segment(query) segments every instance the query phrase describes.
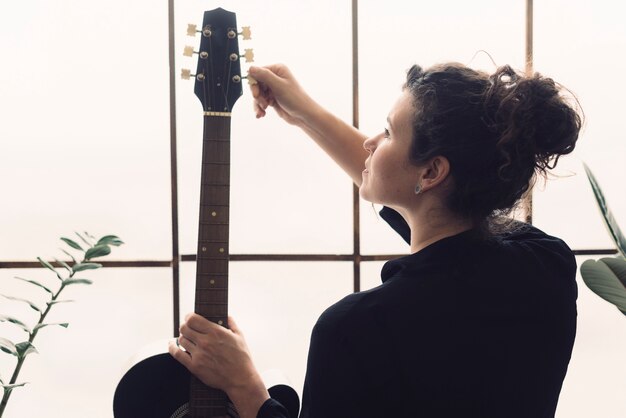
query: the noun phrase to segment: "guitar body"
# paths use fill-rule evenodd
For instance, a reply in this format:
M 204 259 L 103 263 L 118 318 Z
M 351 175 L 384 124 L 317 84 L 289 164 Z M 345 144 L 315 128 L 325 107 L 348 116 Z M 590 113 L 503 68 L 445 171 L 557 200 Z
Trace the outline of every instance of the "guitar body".
M 241 34 L 246 39 L 249 35 L 249 27 L 238 33 L 234 13 L 218 8 L 204 13 L 202 29 L 197 31 L 192 24 L 188 30 L 189 35 L 201 34 L 200 48 L 195 80 L 194 92 L 203 105 L 204 122 L 198 244 L 196 270 L 195 312 L 206 319 L 228 328 L 229 203 L 230 185 L 230 124 L 232 107 L 242 93 L 240 59 L 237 37 Z M 238 416 L 227 396 L 223 391 L 206 386 L 168 353 L 160 351 L 166 344 L 158 345 L 157 355 L 138 357 L 143 359 L 130 368 L 119 383 L 114 396 L 114 418 L 234 418 Z M 298 396 L 294 390 L 280 381 L 278 385 L 267 385 L 270 395 L 281 402 L 288 410 L 292 418 L 297 417 L 299 408 Z M 183 70 L 183 78 L 191 75 L 189 70 Z M 253 56 L 251 50 L 246 50 L 245 58 Z M 263 376 L 266 383 L 270 383 L 267 376 Z M 194 49 L 187 47 L 186 52 Z
M 189 409 L 189 402 L 190 384 L 192 376 L 185 367 L 178 362 L 168 353 L 163 353 L 148 358 L 135 364 L 124 376 L 117 386 L 114 398 L 114 418 L 176 418 L 191 417 Z M 297 417 L 299 409 L 299 398 L 295 391 L 289 386 L 285 384 L 276 384 L 268 388 L 271 397 L 279 401 L 289 412 L 290 417 Z M 226 416 L 233 418 L 239 418 L 229 401 L 226 407 Z

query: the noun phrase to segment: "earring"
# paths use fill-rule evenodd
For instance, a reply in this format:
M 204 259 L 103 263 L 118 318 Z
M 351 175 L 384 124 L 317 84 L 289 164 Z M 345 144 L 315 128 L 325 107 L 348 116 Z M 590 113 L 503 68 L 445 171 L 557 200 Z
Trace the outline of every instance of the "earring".
M 415 188 L 415 193 L 416 195 L 420 194 L 422 190 L 421 191 L 421 187 L 418 183 Z

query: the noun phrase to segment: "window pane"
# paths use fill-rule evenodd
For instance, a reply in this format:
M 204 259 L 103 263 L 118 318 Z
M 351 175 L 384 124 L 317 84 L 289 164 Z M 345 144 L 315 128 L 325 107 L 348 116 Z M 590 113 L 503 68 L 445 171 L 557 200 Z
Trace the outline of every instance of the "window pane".
M 231 253 L 343 253 L 352 252 L 351 181 L 302 131 L 281 121 L 272 110 L 264 120 L 256 120 L 252 112 L 251 96 L 246 83 L 244 93 L 235 106 L 232 118 L 231 143 Z M 271 8 L 265 3 L 250 0 L 238 2 L 236 10 L 238 26 L 251 25 L 253 41 L 239 41 L 240 50 L 253 47 L 257 65 L 285 62 L 315 98 L 346 120 L 351 120 L 351 50 L 349 2 L 308 0 L 295 2 L 286 0 L 272 2 Z M 177 100 L 180 150 L 179 154 L 181 221 L 181 252 L 190 254 L 196 251 L 202 129 L 202 106 L 193 94 L 193 83 L 180 81 Z M 186 43 L 198 45 L 198 39 L 186 38 L 184 29 L 189 21 L 201 23 L 203 11 L 208 8 L 205 1 L 177 2 L 177 46 L 180 51 Z M 195 69 L 196 60 L 180 58 L 176 66 Z M 243 62 L 244 72 L 250 66 Z
M 626 229 L 626 196 L 622 182 L 626 175 L 626 166 L 623 162 L 626 151 L 622 125 L 623 109 L 618 104 L 626 92 L 626 85 L 615 80 L 626 70 L 626 57 L 621 53 L 626 47 L 626 28 L 623 23 L 626 10 L 624 4 L 604 0 L 593 2 L 560 0 L 536 4 L 536 35 L 535 60 L 536 70 L 552 77 L 570 89 L 578 96 L 586 117 L 586 125 L 575 152 L 570 162 L 565 160 L 561 172 L 576 174 L 575 178 L 570 178 L 549 184 L 544 193 L 536 192 L 534 214 L 538 225 L 551 228 L 565 238 L 572 246 L 580 248 L 615 247 L 602 225 L 601 216 L 595 207 L 596 203 L 579 160 L 585 161 L 593 171 L 603 190 L 615 217 L 622 229 Z M 567 22 L 557 26 L 554 22 Z
M 110 1 L 96 7 L 90 2 L 56 0 L 50 1 L 21 2 L 5 6 L 0 14 L 0 47 L 8 61 L 0 69 L 0 113 L 4 116 L 0 125 L 0 186 L 3 196 L 0 225 L 3 235 L 0 245 L 0 259 L 31 259 L 36 255 L 44 255 L 58 246 L 58 237 L 85 229 L 95 235 L 116 234 L 128 243 L 115 254 L 117 259 L 164 258 L 170 254 L 169 132 L 168 127 L 167 10 L 165 2 L 158 8 L 150 1 Z
M 352 264 L 345 262 L 231 262 L 229 266 L 229 311 L 243 330 L 259 371 L 274 369 L 281 369 L 292 382 L 294 388 L 301 394 L 304 378 L 311 330 L 321 313 L 328 307 L 352 291 Z M 183 263 L 181 271 L 184 282 L 181 286 L 181 319 L 194 308 L 195 263 Z
M 360 112 L 361 128 L 370 135 L 380 132 L 385 127 L 387 114 L 400 93 L 407 69 L 415 62 L 425 68 L 440 62 L 455 61 L 468 64 L 472 67 L 492 72 L 496 69 L 486 54 L 482 53 L 471 59 L 480 50 L 486 50 L 499 65 L 509 64 L 516 68 L 524 69 L 524 33 L 525 15 L 524 2 L 506 3 L 495 0 L 483 0 L 468 2 L 449 0 L 434 2 L 408 2 L 393 0 L 383 4 L 379 2 L 359 2 Z M 384 221 L 377 221 L 371 210 L 362 207 L 362 249 L 364 254 L 408 252 L 406 244 L 383 226 Z
M 81 276 L 95 281 L 91 286 L 77 285 L 64 289 L 61 299 L 73 299 L 77 302 L 54 305 L 45 323 L 68 322 L 69 328 L 48 327 L 41 330 L 33 343 L 40 353 L 29 355 L 19 376 L 19 381 L 31 383 L 13 391 L 6 410 L 6 417 L 95 418 L 111 418 L 113 397 L 117 383 L 127 369 L 131 357 L 145 345 L 172 336 L 171 270 L 164 268 L 106 268 L 108 269 L 84 272 Z M 32 300 L 40 306 L 46 304 L 45 292 L 32 285 L 11 278 L 17 276 L 39 280 L 51 286 L 58 286 L 58 279 L 43 269 L 0 270 L 2 293 Z M 37 313 L 24 304 L 0 298 L 0 314 L 14 316 L 32 327 L 38 320 Z M 25 333 L 12 324 L 0 321 L 0 336 L 19 342 L 25 340 Z M 4 381 L 9 380 L 15 365 L 14 357 L 0 353 L 0 373 Z

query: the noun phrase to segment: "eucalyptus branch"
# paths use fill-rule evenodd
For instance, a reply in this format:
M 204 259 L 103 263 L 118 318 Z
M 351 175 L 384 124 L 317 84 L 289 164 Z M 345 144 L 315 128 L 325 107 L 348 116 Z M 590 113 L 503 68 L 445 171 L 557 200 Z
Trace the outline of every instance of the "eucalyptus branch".
M 2 400 L 0 404 L 0 418 L 3 414 L 13 389 L 23 386 L 27 383 L 16 383 L 19 374 L 28 354 L 39 352 L 32 343 L 39 331 L 46 326 L 57 325 L 67 328 L 69 323 L 45 323 L 44 321 L 53 306 L 59 303 L 72 301 L 59 299 L 61 292 L 68 286 L 76 284 L 92 284 L 91 280 L 74 277 L 76 273 L 81 271 L 102 268 L 101 264 L 90 262 L 91 259 L 108 255 L 111 251 L 111 246 L 119 246 L 124 243 L 117 237 L 112 235 L 104 236 L 94 243 L 95 239 L 85 231 L 84 236 L 76 233 L 87 246 L 84 250 L 77 242 L 64 237 L 60 239 L 73 249 L 84 253 L 82 261 L 77 262 L 75 257 L 65 250 L 61 250 L 72 259 L 72 265 L 60 260 L 55 260 L 58 266 L 68 271 L 69 275 L 65 279 L 52 264 L 40 258 L 37 259 L 43 267 L 52 271 L 61 282 L 57 292 L 34 280 L 16 277 L 16 279 L 30 283 L 39 287 L 51 295 L 44 311 L 34 303 L 27 300 L 11 296 L 0 295 L 8 299 L 24 302 L 40 314 L 37 324 L 31 329 L 23 322 L 13 317 L 0 315 L 0 322 L 10 322 L 18 326 L 28 333 L 29 337 L 27 341 L 16 344 L 4 338 L 0 338 L 0 351 L 17 356 L 17 362 L 9 382 L 5 384 L 1 379 L 0 384 L 4 391 Z

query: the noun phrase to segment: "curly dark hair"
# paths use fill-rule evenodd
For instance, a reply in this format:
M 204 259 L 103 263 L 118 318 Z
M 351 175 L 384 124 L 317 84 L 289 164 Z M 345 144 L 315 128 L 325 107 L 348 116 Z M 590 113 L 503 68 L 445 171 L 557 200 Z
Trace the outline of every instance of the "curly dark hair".
M 528 189 L 538 174 L 545 176 L 547 169 L 554 168 L 560 156 L 571 153 L 574 149 L 582 123 L 576 100 L 571 105 L 563 94 L 566 90 L 552 80 L 537 73 L 528 78 L 507 66 L 500 67 L 493 75 L 471 69 L 459 63 L 444 63 L 424 70 L 416 64 L 408 71 L 404 89 L 411 92 L 415 109 L 413 124 L 413 136 L 410 159 L 414 164 L 420 164 L 435 156 L 442 155 L 449 159 L 454 187 L 447 197 L 447 208 L 479 225 L 484 225 L 493 219 L 509 212 Z

